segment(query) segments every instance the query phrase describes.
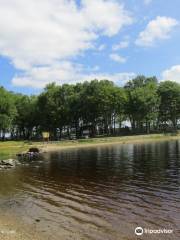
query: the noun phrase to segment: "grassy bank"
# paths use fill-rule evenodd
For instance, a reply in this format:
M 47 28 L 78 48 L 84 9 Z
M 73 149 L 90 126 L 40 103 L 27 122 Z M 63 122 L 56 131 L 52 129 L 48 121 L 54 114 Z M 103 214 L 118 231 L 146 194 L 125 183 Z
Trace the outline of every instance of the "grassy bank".
M 49 151 L 52 150 L 68 148 L 85 147 L 96 146 L 108 144 L 113 144 L 117 143 L 122 144 L 131 143 L 150 142 L 155 141 L 176 140 L 180 139 L 180 135 L 172 136 L 174 135 L 155 134 L 152 134 L 148 135 L 141 135 L 131 136 L 115 137 L 93 138 L 88 139 L 72 140 L 67 140 L 56 142 L 50 142 L 47 144 L 43 144 L 42 142 L 14 141 L 0 142 L 0 159 L 12 157 L 17 153 L 24 152 L 22 151 L 27 151 L 30 147 L 35 146 L 42 149 Z
M 7 157 L 11 157 L 15 155 L 16 153 L 21 152 L 27 149 L 28 144 L 21 141 L 9 141 L 5 142 L 0 142 L 0 159 L 2 159 Z

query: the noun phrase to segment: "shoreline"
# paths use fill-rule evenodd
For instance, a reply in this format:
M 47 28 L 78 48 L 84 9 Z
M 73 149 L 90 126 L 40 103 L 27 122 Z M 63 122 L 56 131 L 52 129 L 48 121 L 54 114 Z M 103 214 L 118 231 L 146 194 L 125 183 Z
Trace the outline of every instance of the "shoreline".
M 95 147 L 108 146 L 120 144 L 122 145 L 129 144 L 134 144 L 147 143 L 158 142 L 167 141 L 180 140 L 180 134 L 176 135 L 152 134 L 148 134 L 150 135 L 136 135 L 116 137 L 93 138 L 84 139 L 72 140 L 65 140 L 54 142 L 50 142 L 46 143 L 40 142 L 14 141 L 0 142 L 0 159 L 3 159 L 9 157 L 14 157 L 17 153 L 21 153 L 27 151 L 28 151 L 28 149 L 32 147 L 37 147 L 43 152 L 57 151 L 61 150 L 79 148 L 86 148 Z
M 46 152 L 47 152 L 70 149 L 79 148 L 84 148 L 99 147 L 115 145 L 121 144 L 119 145 L 133 144 L 150 143 L 154 142 L 173 141 L 180 140 L 180 135 L 173 136 L 167 135 L 158 134 L 152 135 L 153 134 L 150 135 L 143 135 L 116 137 L 97 138 L 87 139 L 82 142 L 80 141 L 82 140 L 77 140 L 65 142 L 65 141 L 54 143 L 46 143 L 42 146 L 41 144 L 41 149 Z

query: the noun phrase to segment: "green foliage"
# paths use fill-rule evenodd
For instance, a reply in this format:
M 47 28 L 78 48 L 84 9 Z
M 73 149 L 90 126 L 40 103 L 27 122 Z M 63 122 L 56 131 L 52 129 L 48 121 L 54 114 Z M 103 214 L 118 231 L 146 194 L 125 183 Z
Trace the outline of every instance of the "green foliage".
M 4 137 L 4 133 L 10 129 L 13 120 L 16 115 L 16 110 L 15 105 L 13 99 L 13 94 L 7 91 L 2 87 L 0 87 L 0 130 Z
M 42 93 L 37 96 L 28 96 L 20 94 L 16 94 L 7 91 L 1 86 L 0 91 L 0 137 L 4 137 L 6 132 L 11 133 L 12 138 L 19 139 L 28 139 L 37 138 L 41 136 L 42 131 L 50 131 L 51 139 L 60 139 L 63 133 L 71 139 L 71 132 L 78 137 L 83 136 L 83 131 L 89 131 L 89 136 L 102 135 L 108 135 L 117 134 L 117 126 L 121 127 L 122 121 L 130 121 L 133 131 L 138 133 L 162 130 L 162 125 L 172 125 L 174 129 L 177 129 L 180 116 L 180 84 L 169 81 L 158 83 L 156 77 L 137 76 L 136 78 L 130 81 L 123 87 L 116 86 L 113 82 L 106 80 L 93 80 L 90 82 L 78 83 L 74 85 L 65 84 L 59 87 L 54 83 L 47 85 Z M 122 133 L 120 128 L 118 133 Z
M 157 92 L 158 82 L 157 84 L 157 79 L 155 77 L 149 78 L 144 77 L 146 76 L 139 76 L 134 79 L 128 82 L 125 86 L 127 97 L 126 105 L 125 110 L 127 114 L 128 115 L 134 129 L 137 128 L 143 129 L 144 124 L 148 133 L 150 129 L 150 125 L 157 119 L 159 102 L 159 97 Z
M 162 123 L 167 124 L 169 120 L 170 121 L 171 121 L 175 129 L 177 128 L 177 123 L 180 118 L 180 84 L 176 83 L 177 82 L 166 81 L 159 84 L 158 93 L 160 97 L 159 115 L 159 119 Z
M 16 108 L 17 114 L 14 119 L 13 123 L 15 128 L 14 127 L 14 131 L 16 131 L 16 135 L 18 134 L 25 139 L 29 139 L 31 136 L 33 128 L 36 126 L 37 118 L 36 120 L 37 114 L 36 107 L 37 97 L 33 96 L 29 96 L 18 94 L 17 93 L 14 97 L 15 106 Z

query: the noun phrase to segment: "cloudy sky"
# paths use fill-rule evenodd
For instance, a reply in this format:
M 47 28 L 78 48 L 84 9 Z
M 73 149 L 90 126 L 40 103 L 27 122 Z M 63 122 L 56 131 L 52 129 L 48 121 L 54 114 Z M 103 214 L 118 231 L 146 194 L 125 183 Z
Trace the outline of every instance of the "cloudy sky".
M 45 85 L 50 82 L 57 82 L 58 84 L 79 82 L 96 78 L 113 80 L 117 85 L 122 85 L 129 79 L 133 78 L 136 74 L 155 75 L 161 80 L 168 79 L 180 82 L 180 17 L 179 13 L 180 5 L 180 0 L 64 0 L 0 0 L 0 84 L 13 91 L 28 93 L 35 93 L 40 92 Z

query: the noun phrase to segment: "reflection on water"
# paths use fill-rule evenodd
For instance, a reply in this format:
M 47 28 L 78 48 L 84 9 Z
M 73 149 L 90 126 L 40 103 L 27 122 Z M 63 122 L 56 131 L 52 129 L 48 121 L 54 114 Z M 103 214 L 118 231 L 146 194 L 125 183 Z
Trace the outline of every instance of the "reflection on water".
M 19 166 L 16 169 L 4 172 L 0 172 L 0 205 L 3 211 L 12 212 L 18 216 L 22 217 L 25 222 L 32 223 L 37 219 L 41 220 L 38 225 L 40 229 L 50 235 L 52 239 L 59 240 L 61 236 L 64 239 L 89 239 L 100 240 L 108 239 L 113 240 L 120 239 L 136 239 L 134 232 L 135 227 L 140 226 L 153 229 L 162 228 L 174 229 L 174 234 L 167 238 L 163 234 L 159 235 L 157 239 L 179 239 L 180 213 L 180 194 L 179 190 L 180 172 L 180 142 L 176 141 L 167 142 L 144 144 L 136 144 L 107 146 L 94 148 L 65 150 L 47 154 L 41 159 L 35 161 L 30 164 Z

